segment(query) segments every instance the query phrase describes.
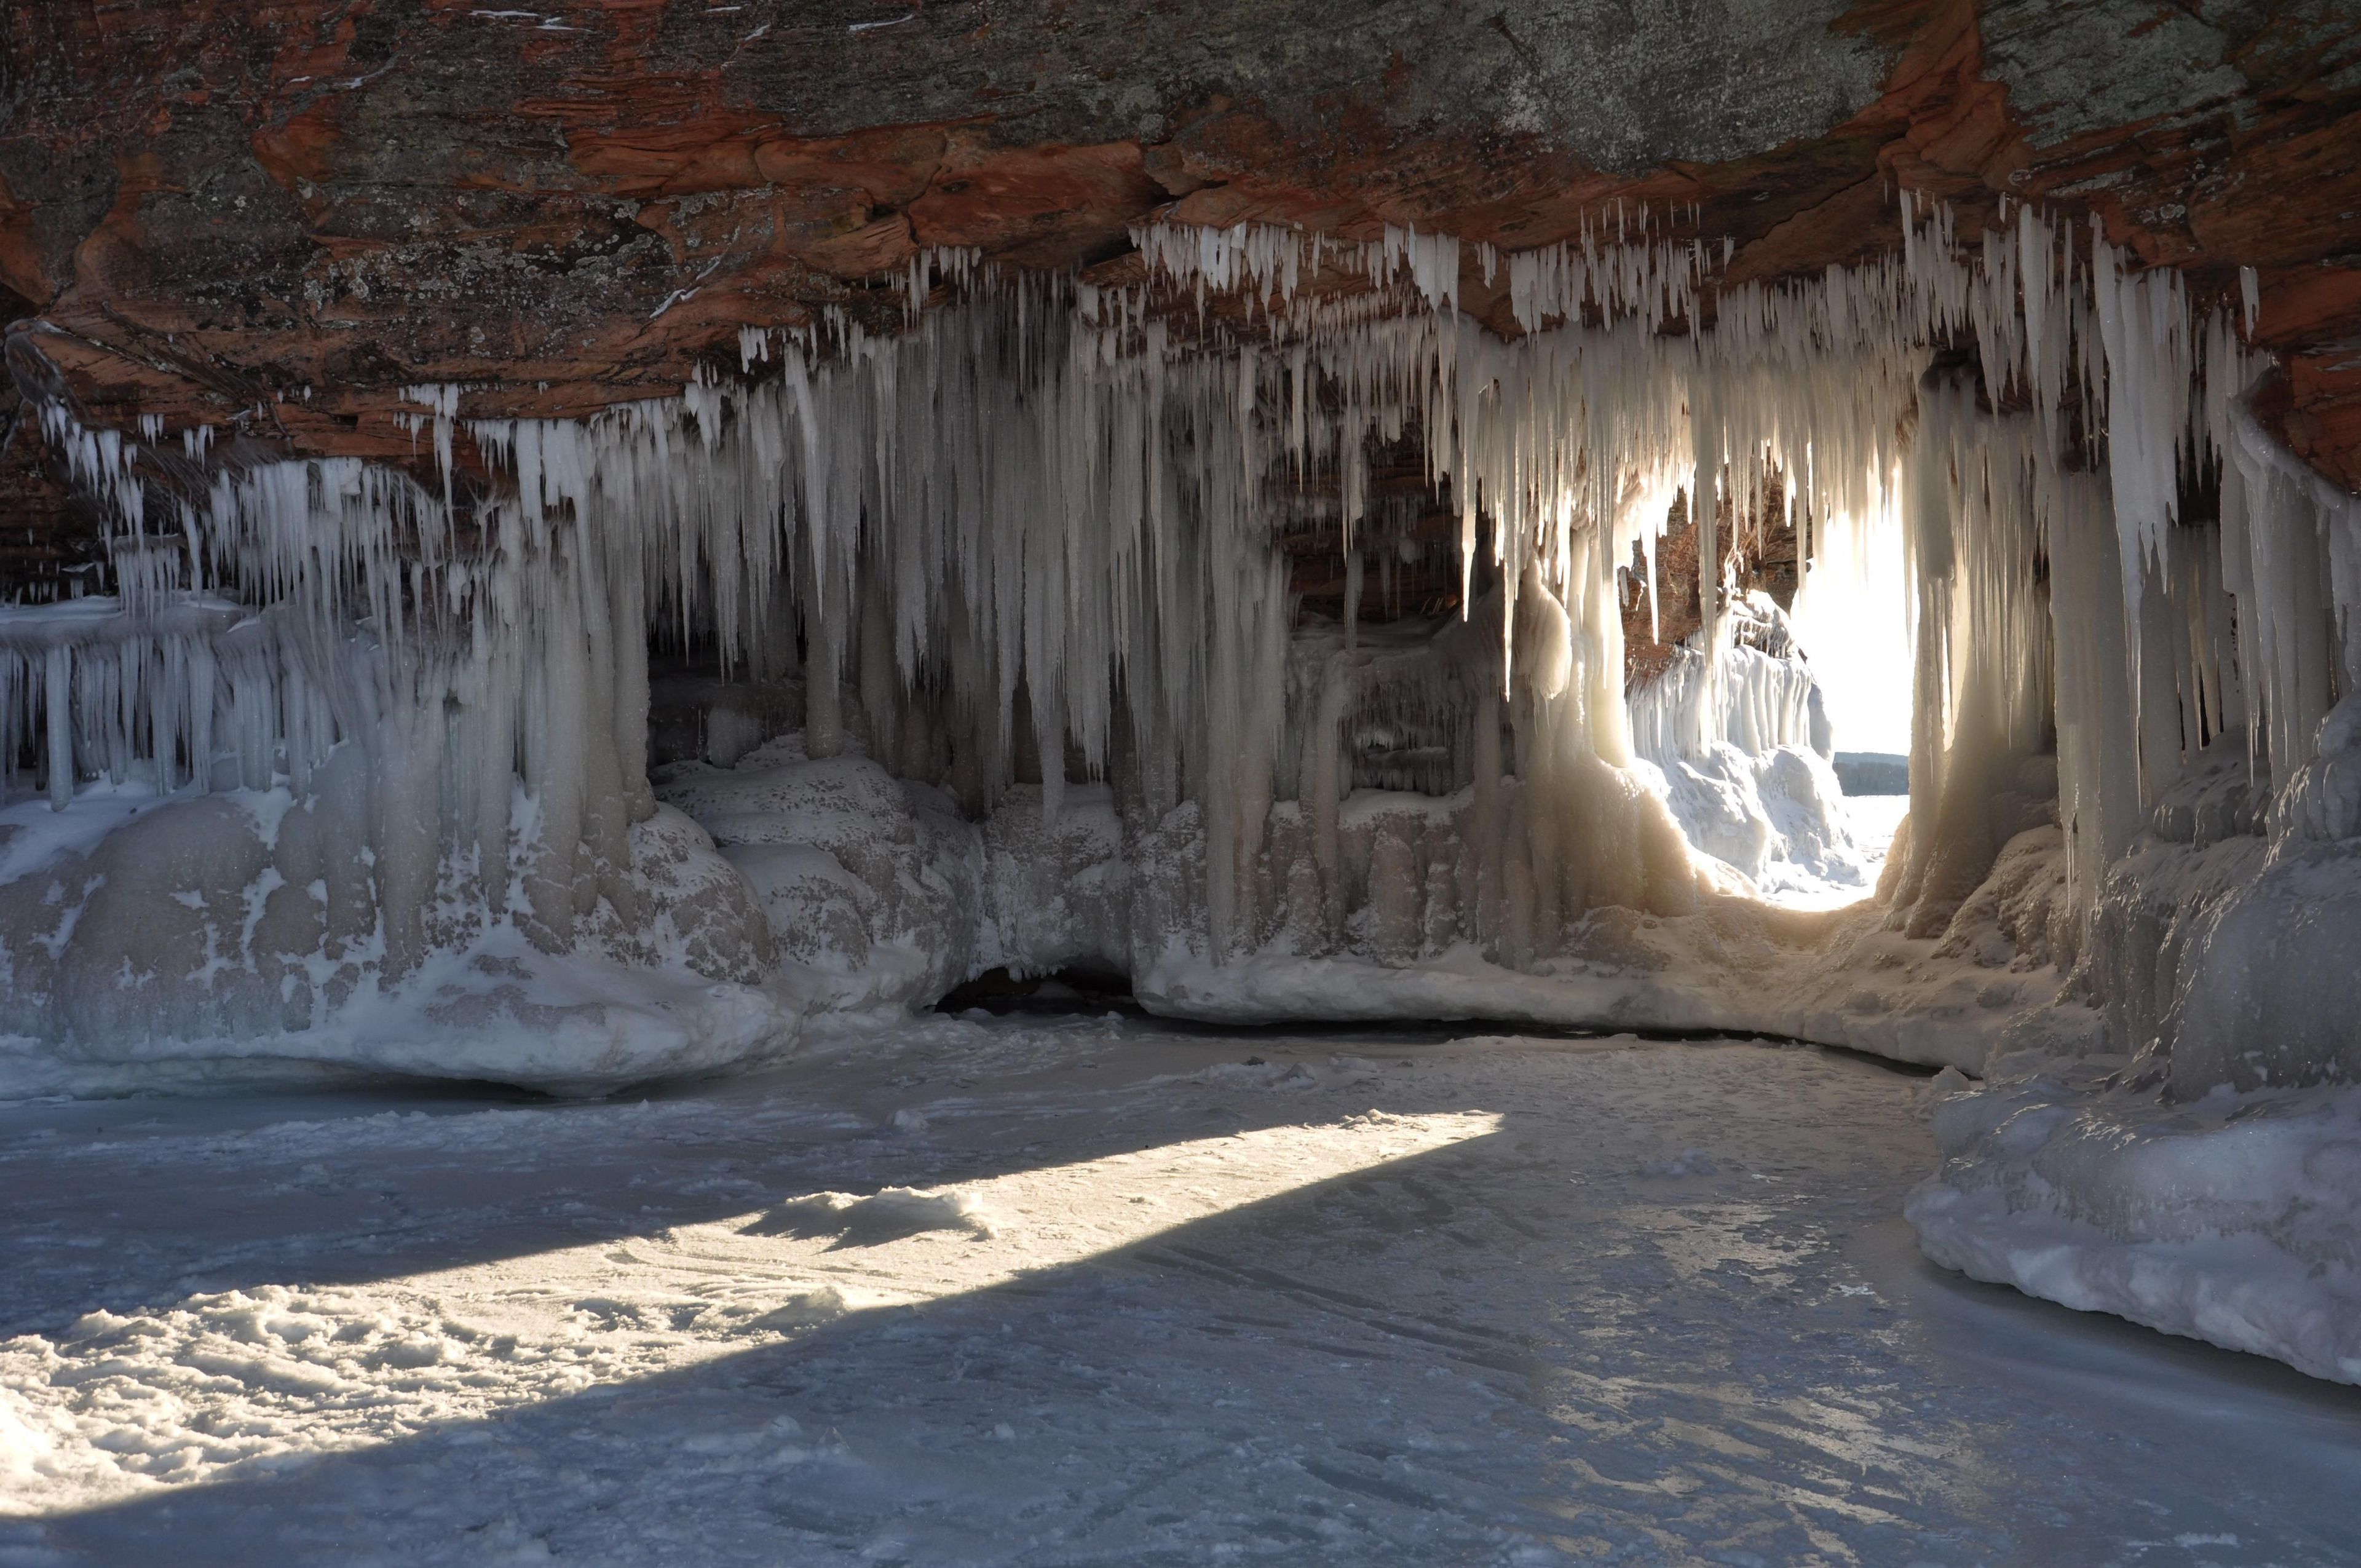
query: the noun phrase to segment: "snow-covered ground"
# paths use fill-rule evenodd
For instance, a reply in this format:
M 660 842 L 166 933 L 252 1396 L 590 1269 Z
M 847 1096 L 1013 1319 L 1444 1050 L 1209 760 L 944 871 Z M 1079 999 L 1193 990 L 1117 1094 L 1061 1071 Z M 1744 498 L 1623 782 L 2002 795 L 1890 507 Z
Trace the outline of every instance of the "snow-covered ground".
M 1934 1163 L 1922 1080 L 1837 1053 L 1749 1045 L 1449 1037 L 1444 1031 L 1213 1034 L 1117 1019 L 920 1022 L 771 1072 L 609 1103 L 561 1103 L 426 1086 L 1 1108 L 0 1563 L 2323 1563 L 2352 1560 L 2361 1397 L 2281 1368 L 1969 1282 L 1920 1258 L 1897 1198 Z

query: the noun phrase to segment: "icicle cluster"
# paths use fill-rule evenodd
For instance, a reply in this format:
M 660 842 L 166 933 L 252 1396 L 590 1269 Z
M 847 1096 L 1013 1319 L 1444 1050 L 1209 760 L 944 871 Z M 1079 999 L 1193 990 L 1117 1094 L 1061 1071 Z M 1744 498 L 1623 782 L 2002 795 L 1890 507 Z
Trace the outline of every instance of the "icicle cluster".
M 1160 280 L 1193 294 L 1201 306 L 1209 295 L 1244 293 L 1257 302 L 1292 304 L 1301 285 L 1325 268 L 1361 277 L 1380 291 L 1404 286 L 1430 309 L 1448 313 L 1456 309 L 1460 289 L 1463 245 L 1455 236 L 1419 232 L 1415 225 L 1385 225 L 1377 241 L 1341 241 L 1320 233 L 1265 224 L 1244 223 L 1226 229 L 1159 222 L 1130 230 L 1152 280 Z M 1489 246 L 1479 248 L 1488 280 L 1493 269 Z
M 1630 210 L 1619 201 L 1612 216 L 1613 238 L 1605 222 L 1594 224 L 1587 214 L 1576 240 L 1512 254 L 1507 258 L 1511 309 L 1520 325 L 1529 332 L 1552 323 L 1581 319 L 1587 308 L 1603 321 L 1635 315 L 1652 331 L 1666 320 L 1693 320 L 1700 290 L 1730 255 L 1727 242 L 1710 248 L 1703 239 L 1682 241 L 1651 234 L 1652 210 L 1644 204 Z
M 1487 278 L 1504 269 L 1523 337 L 1504 343 L 1457 312 L 1465 247 L 1405 227 L 1357 244 L 1266 225 L 1137 232 L 1155 285 L 1258 297 L 1269 334 L 1178 339 L 1148 292 L 986 273 L 968 253 L 926 253 L 908 271 L 909 330 L 888 341 L 833 317 L 814 329 L 741 334 L 741 378 L 577 422 L 467 420 L 458 389 L 412 390 L 444 480 L 441 496 L 364 465 L 322 460 L 220 471 L 162 527 L 137 471 L 143 444 L 44 416 L 115 527 L 119 601 L 0 617 L 0 722 L 40 749 L 60 799 L 79 774 L 146 770 L 160 788 L 305 782 L 338 745 L 368 751 L 382 889 L 397 930 L 455 863 L 497 909 L 522 854 L 533 919 L 553 934 L 620 885 L 602 875 L 645 802 L 645 634 L 652 625 L 762 676 L 802 680 L 811 754 L 837 751 L 857 729 L 879 760 L 986 807 L 1028 762 L 1054 820 L 1068 775 L 1118 773 L 1150 824 L 1190 803 L 1202 831 L 1206 939 L 1217 958 L 1268 935 L 1274 808 L 1299 803 L 1331 916 L 1344 905 L 1336 809 L 1354 784 L 1460 790 L 1474 861 L 1460 934 L 1541 954 L 1590 905 L 1686 897 L 1636 861 L 1617 573 L 1653 554 L 1676 494 L 1697 522 L 1705 627 L 1683 683 L 1642 702 L 1641 749 L 1792 743 L 1808 722 L 1798 693 L 1756 682 L 1727 692 L 1720 510 L 1759 514 L 1769 473 L 1814 538 L 1799 623 L 1897 516 L 1907 532 L 1920 662 L 1918 885 L 1983 856 L 1957 802 L 2054 728 L 2084 894 L 2184 754 L 2241 724 L 2276 771 L 2301 762 L 2326 704 L 2356 685 L 2361 569 L 2335 509 L 2241 424 L 2236 398 L 2255 367 L 2226 312 L 2198 316 L 2170 274 L 2130 275 L 2101 238 L 2087 254 L 2030 208 L 1963 257 L 1947 213 L 1905 200 L 1904 254 L 1810 280 L 1719 290 L 1709 330 L 1657 331 L 1696 309 L 1719 256 L 1620 224 L 1538 253 L 1473 255 Z M 1453 498 L 1463 625 L 1431 629 L 1433 674 L 1355 639 L 1303 658 L 1274 498 L 1312 473 L 1332 475 L 1356 606 L 1371 443 L 1419 433 L 1433 489 Z M 463 438 L 509 475 L 513 489 L 459 516 L 449 481 Z M 1990 412 L 1960 383 L 1923 380 L 1937 345 L 1974 334 Z M 2176 514 L 2191 467 L 2220 474 L 2220 521 Z M 2104 423 L 2104 482 L 2068 445 L 2074 413 Z M 1373 280 L 1377 292 L 1310 294 L 1323 269 Z

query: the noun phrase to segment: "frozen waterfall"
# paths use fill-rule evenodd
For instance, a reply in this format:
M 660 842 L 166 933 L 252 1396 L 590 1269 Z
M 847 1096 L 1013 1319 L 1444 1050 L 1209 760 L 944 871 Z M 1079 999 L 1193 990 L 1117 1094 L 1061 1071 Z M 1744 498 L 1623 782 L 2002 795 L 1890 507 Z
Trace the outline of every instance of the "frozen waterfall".
M 2235 745 L 2255 779 L 2307 777 L 2323 714 L 2358 678 L 2349 502 L 2305 483 L 2241 410 L 2256 366 L 2234 318 L 2026 208 L 1977 251 L 1905 194 L 1905 252 L 1805 283 L 1717 287 L 1718 254 L 1617 211 L 1565 246 L 1503 257 L 1404 228 L 1363 244 L 1272 227 L 1139 232 L 1150 281 L 1123 291 L 992 270 L 963 252 L 913 263 L 906 331 L 881 337 L 840 316 L 741 337 L 735 371 L 579 422 L 470 419 L 465 387 L 413 389 L 423 481 L 355 461 L 258 459 L 193 432 L 126 438 L 53 401 L 42 417 L 110 518 L 115 595 L 0 613 L 0 718 L 27 787 L 6 809 L 8 991 L 26 1059 L 295 1056 L 592 1085 L 784 1047 L 814 1007 L 926 1001 L 977 966 L 1052 967 L 1087 949 L 1165 1010 L 1234 1017 L 1382 1011 L 1784 1029 L 1977 1065 L 1990 1033 L 1850 1017 L 1828 977 L 1886 938 L 1975 947 L 1959 924 L 2012 845 L 2043 897 L 2008 927 L 2034 958 L 1981 1012 L 2054 1000 L 2070 977 L 2144 962 L 2107 882 L 2150 810 L 2200 758 Z M 1810 660 L 1898 546 L 1916 663 L 1912 816 L 1879 906 L 1807 927 L 1747 914 L 1776 855 L 1828 856 L 1828 719 Z M 723 760 L 792 730 L 784 769 L 867 768 L 842 812 L 925 850 L 872 879 L 808 836 L 784 860 L 721 781 L 648 770 L 651 638 L 767 696 Z M 1703 626 L 1666 674 L 1626 692 L 1622 587 L 1653 565 L 1675 499 L 1695 516 Z M 1810 543 L 1793 611 L 1731 592 L 1722 521 L 1775 510 Z M 1372 452 L 1405 442 L 1419 454 L 1427 510 L 1396 526 L 1373 498 Z M 1305 539 L 1348 563 L 1343 623 L 1307 612 L 1289 551 Z M 1459 311 L 1465 266 L 1505 275 L 1524 335 L 1502 341 Z M 1359 607 L 1433 564 L 1458 590 L 1367 626 Z M 846 987 L 844 953 L 931 948 L 902 981 Z M 799 912 L 835 906 L 858 928 L 823 965 Z M 1087 934 L 1053 910 L 1077 866 L 1099 869 Z M 1699 796 L 1743 774 L 1747 797 L 1719 828 Z M 579 1060 L 518 1042 L 562 1018 Z M 2179 515 L 2186 475 L 2219 496 L 2218 515 Z M 457 484 L 461 454 L 498 483 Z

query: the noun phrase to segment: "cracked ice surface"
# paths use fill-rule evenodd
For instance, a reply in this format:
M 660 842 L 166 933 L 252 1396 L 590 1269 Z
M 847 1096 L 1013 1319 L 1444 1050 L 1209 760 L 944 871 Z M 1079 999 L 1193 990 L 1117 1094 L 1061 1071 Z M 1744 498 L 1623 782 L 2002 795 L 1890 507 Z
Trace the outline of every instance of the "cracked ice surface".
M 1922 1262 L 1893 1200 L 1933 1158 L 1913 1079 L 1830 1053 L 1751 1046 L 1451 1037 L 1443 1031 L 1216 1035 L 1115 1019 L 1047 1023 L 933 1018 L 763 1076 L 679 1088 L 636 1103 L 558 1104 L 450 1088 L 2 1108 L 0 1337 L 0 1562 L 38 1563 L 291 1562 L 908 1563 L 2332 1563 L 2344 1558 L 2361 1453 L 2361 1404 L 2280 1369 L 1969 1283 Z

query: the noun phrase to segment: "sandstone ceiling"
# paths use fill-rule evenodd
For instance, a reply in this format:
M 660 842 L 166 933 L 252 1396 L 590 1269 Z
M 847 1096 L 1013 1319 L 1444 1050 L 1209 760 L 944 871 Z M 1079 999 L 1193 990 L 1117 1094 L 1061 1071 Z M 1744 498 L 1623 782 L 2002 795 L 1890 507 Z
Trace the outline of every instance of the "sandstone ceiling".
M 1143 220 L 1290 222 L 1357 239 L 1393 221 L 1513 248 L 1565 239 L 1620 198 L 1675 214 L 1674 234 L 1734 241 L 1733 280 L 1810 272 L 1894 243 L 1898 187 L 1950 199 L 1969 234 L 2007 196 L 2092 214 L 2149 262 L 2182 267 L 2200 291 L 2235 292 L 2239 265 L 2261 273 L 2260 337 L 2284 363 L 2269 407 L 2291 445 L 2348 487 L 2361 488 L 2361 4 L 2127 0 L 5 0 L 0 9 L 0 264 L 18 395 L 63 381 L 95 422 L 209 424 L 276 449 L 411 460 L 401 390 L 422 382 L 467 383 L 468 414 L 577 412 L 675 390 L 702 359 L 736 366 L 739 327 L 793 323 L 830 304 L 885 325 L 903 310 L 897 271 L 923 246 L 969 246 L 1007 264 L 1139 277 L 1127 230 Z M 70 554 L 68 504 L 29 421 L 16 420 L 0 475 L 25 536 L 0 521 L 0 553 Z M 1513 332 L 1505 300 L 1470 269 L 1463 295 L 1488 325 Z

